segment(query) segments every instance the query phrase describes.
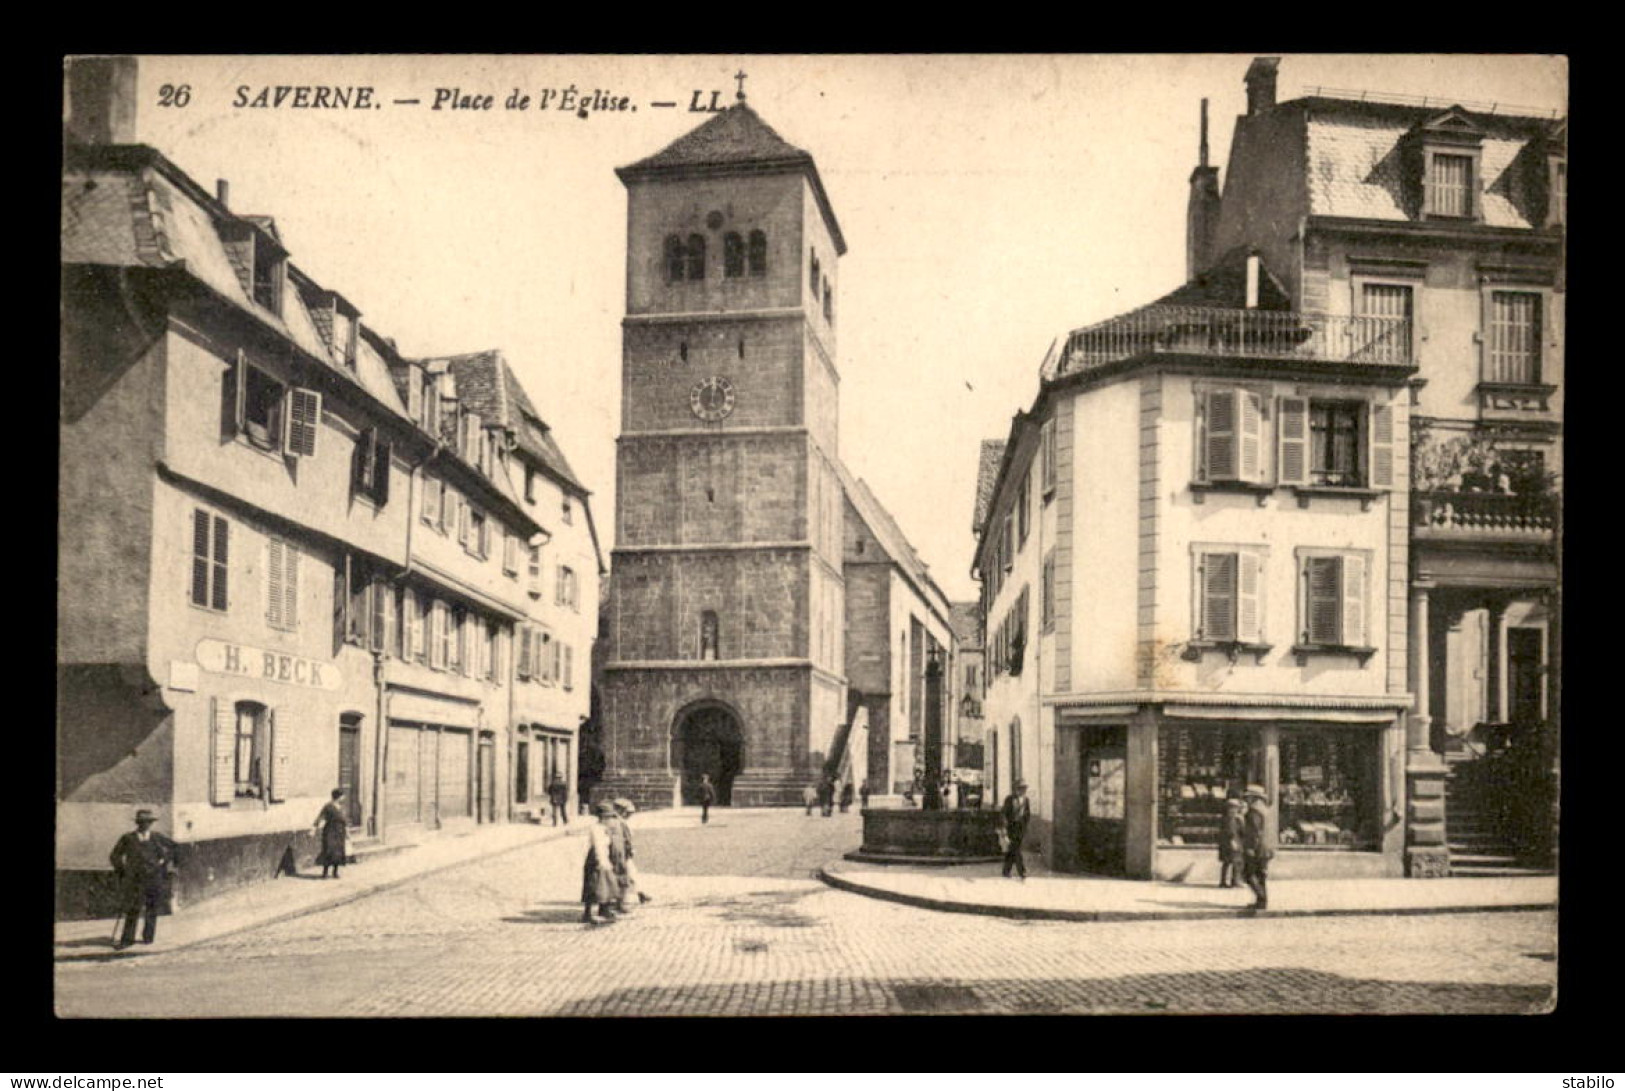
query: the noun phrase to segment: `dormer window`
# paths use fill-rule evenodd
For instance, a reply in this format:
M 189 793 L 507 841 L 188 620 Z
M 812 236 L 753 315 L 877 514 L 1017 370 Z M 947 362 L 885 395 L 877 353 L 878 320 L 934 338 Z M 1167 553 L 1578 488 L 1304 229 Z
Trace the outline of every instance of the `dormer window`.
M 1420 188 L 1420 212 L 1423 219 L 1479 220 L 1482 216 L 1481 193 L 1483 186 L 1481 149 L 1483 130 L 1457 106 L 1425 122 L 1409 134 Z
M 335 305 L 333 321 L 333 351 L 336 358 L 348 371 L 355 372 L 357 363 L 359 316 L 341 300 L 335 299 Z
M 276 314 L 281 315 L 281 307 L 284 255 L 263 233 L 256 231 L 254 235 L 251 296 L 257 303 Z

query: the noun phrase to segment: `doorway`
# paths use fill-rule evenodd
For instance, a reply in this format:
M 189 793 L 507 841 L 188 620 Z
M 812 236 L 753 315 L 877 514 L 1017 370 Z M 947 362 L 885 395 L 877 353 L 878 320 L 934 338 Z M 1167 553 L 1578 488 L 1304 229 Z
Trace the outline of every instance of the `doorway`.
M 1126 728 L 1121 725 L 1084 728 L 1080 757 L 1081 765 L 1079 781 L 1083 795 L 1079 828 L 1078 860 L 1085 872 L 1120 876 L 1125 874 L 1126 842 Z
M 708 776 L 715 790 L 717 806 L 730 806 L 733 781 L 743 766 L 743 734 L 738 718 L 727 708 L 714 704 L 695 707 L 681 716 L 676 734 L 676 761 L 681 771 L 681 798 L 684 805 L 699 805 L 701 776 Z
M 344 792 L 343 806 L 345 811 L 347 823 L 351 828 L 359 828 L 363 820 L 361 792 L 361 743 L 360 716 L 352 714 L 341 717 L 339 741 L 339 763 L 337 784 Z
M 488 733 L 482 733 L 479 742 L 477 761 L 477 779 L 479 795 L 478 806 L 478 821 L 485 823 L 494 823 L 496 818 L 495 797 L 496 786 L 495 769 L 495 743 L 494 736 Z
M 1508 721 L 1520 728 L 1540 722 L 1543 718 L 1543 683 L 1544 633 L 1542 629 L 1531 627 L 1512 627 L 1507 630 L 1507 695 Z

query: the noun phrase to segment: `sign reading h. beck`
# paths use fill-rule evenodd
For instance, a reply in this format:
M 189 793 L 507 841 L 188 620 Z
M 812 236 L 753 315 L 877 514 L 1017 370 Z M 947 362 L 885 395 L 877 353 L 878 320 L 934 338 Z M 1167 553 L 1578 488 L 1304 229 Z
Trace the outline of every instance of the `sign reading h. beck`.
M 197 644 L 196 660 L 203 670 L 296 686 L 334 691 L 341 687 L 342 678 L 334 665 L 294 655 L 211 639 L 204 639 Z

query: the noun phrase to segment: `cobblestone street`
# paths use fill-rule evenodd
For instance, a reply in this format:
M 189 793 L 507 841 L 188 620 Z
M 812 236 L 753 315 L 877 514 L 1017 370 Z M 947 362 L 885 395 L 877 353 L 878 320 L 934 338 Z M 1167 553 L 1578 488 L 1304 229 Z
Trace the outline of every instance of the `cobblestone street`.
M 409 1016 L 1189 1012 L 1434 1013 L 1531 1012 L 1549 1007 L 1555 984 L 1555 912 L 1077 924 L 947 914 L 882 902 L 830 889 L 810 873 L 859 841 L 859 816 L 718 810 L 707 828 L 688 815 L 640 815 L 636 849 L 653 902 L 612 926 L 588 928 L 579 923 L 580 838 L 544 843 L 474 861 L 332 909 L 179 951 L 128 961 L 57 966 L 57 1011 L 64 1016 Z

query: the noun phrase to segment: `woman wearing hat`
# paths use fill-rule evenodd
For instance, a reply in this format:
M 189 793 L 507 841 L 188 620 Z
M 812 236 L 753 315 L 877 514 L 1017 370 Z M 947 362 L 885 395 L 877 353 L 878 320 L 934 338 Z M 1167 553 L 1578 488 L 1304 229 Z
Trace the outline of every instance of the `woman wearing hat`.
M 588 827 L 589 847 L 584 863 L 582 897 L 584 906 L 583 923 L 594 924 L 592 910 L 594 905 L 598 905 L 599 917 L 605 924 L 617 920 L 614 907 L 621 899 L 620 885 L 617 879 L 619 850 L 618 840 L 612 827 L 615 822 L 615 808 L 609 800 L 596 804 L 595 812 L 598 822 Z
M 321 840 L 321 849 L 315 861 L 322 866 L 322 879 L 327 878 L 330 867 L 333 879 L 339 878 L 339 867 L 346 862 L 348 821 L 340 802 L 344 796 L 343 788 L 334 788 L 331 793 L 331 799 L 320 811 L 315 821 Z
M 617 908 L 625 912 L 625 898 L 635 892 L 640 905 L 653 899 L 643 891 L 635 862 L 629 819 L 637 810 L 630 800 L 619 798 L 614 801 L 621 850 L 622 868 L 620 875 L 622 890 L 622 899 Z

